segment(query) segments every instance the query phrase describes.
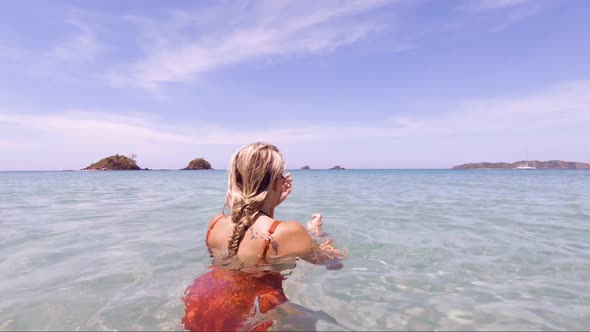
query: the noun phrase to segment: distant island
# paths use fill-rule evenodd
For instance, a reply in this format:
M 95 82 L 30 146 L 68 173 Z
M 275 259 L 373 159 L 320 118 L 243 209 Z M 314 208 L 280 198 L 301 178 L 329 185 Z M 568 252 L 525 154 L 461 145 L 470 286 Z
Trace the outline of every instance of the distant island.
M 329 169 L 330 170 L 343 170 L 346 168 L 339 166 L 335 166 Z
M 189 162 L 188 166 L 180 170 L 211 170 L 212 168 L 209 162 L 203 158 L 197 158 Z
M 101 159 L 97 162 L 90 165 L 82 170 L 142 170 L 137 164 L 134 158 L 123 156 L 118 154 Z
M 470 163 L 455 166 L 451 169 L 463 170 L 461 169 L 514 169 L 518 167 L 524 167 L 549 170 L 565 170 L 586 169 L 590 169 L 590 164 L 578 162 L 571 162 L 556 160 L 543 161 L 531 160 L 523 160 L 512 163 L 500 162 L 492 162 Z
M 306 166 L 308 165 L 301 167 L 301 170 L 310 170 L 311 169 L 310 166 Z

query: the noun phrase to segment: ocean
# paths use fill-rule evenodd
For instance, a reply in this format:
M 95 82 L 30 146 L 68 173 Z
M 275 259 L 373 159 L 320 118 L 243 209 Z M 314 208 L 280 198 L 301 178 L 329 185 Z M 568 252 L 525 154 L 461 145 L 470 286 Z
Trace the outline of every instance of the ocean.
M 286 297 L 308 314 L 297 323 L 320 330 L 590 330 L 590 171 L 498 170 L 309 170 L 293 170 L 293 193 L 275 212 L 276 219 L 306 222 L 314 212 L 324 214 L 324 230 L 350 255 L 338 272 L 301 261 L 285 282 Z M 0 330 L 182 330 L 180 319 L 184 315 L 183 292 L 192 281 L 206 271 L 210 261 L 204 242 L 208 220 L 223 209 L 226 186 L 226 171 L 58 172 L 0 172 Z

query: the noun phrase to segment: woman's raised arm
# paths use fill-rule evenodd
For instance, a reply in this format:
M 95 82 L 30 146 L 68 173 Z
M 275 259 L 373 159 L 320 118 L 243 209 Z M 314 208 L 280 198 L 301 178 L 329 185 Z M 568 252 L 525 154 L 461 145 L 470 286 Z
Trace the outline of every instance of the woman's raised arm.
M 321 214 L 315 214 L 313 220 L 308 223 L 309 233 L 302 224 L 294 221 L 281 222 L 281 231 L 275 233 L 274 239 L 277 250 L 277 254 L 281 257 L 297 257 L 313 264 L 323 265 L 330 269 L 338 269 L 342 268 L 342 260 L 346 257 L 339 249 L 335 247 L 334 242 L 321 229 Z

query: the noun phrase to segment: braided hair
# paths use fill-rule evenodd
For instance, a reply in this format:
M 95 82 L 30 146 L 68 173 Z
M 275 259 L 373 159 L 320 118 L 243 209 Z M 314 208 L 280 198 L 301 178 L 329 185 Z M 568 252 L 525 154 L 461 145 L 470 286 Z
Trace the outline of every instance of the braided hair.
M 228 188 L 226 203 L 231 211 L 231 220 L 234 225 L 232 234 L 228 242 L 228 256 L 231 257 L 235 255 L 247 229 L 253 224 L 255 216 L 259 211 L 266 198 L 272 183 L 281 176 L 284 170 L 284 164 L 283 159 L 279 151 L 274 145 L 258 142 L 243 146 L 233 155 L 229 171 Z

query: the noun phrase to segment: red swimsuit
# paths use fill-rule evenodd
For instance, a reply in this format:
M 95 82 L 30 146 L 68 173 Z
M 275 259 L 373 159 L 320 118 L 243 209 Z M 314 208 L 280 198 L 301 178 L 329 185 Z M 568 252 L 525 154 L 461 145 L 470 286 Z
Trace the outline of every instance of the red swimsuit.
M 185 303 L 185 316 L 181 319 L 185 329 L 192 331 L 212 330 L 235 331 L 239 330 L 254 331 L 265 331 L 273 324 L 272 320 L 257 316 L 265 313 L 287 300 L 282 288 L 283 276 L 277 273 L 251 274 L 212 265 L 210 270 L 195 280 L 186 290 L 183 299 Z M 266 261 L 266 256 L 270 243 L 270 237 L 280 222 L 274 221 L 269 230 L 269 237 L 266 241 L 261 261 Z M 206 243 L 209 249 L 208 241 L 209 233 L 222 216 L 213 220 L 207 232 Z

